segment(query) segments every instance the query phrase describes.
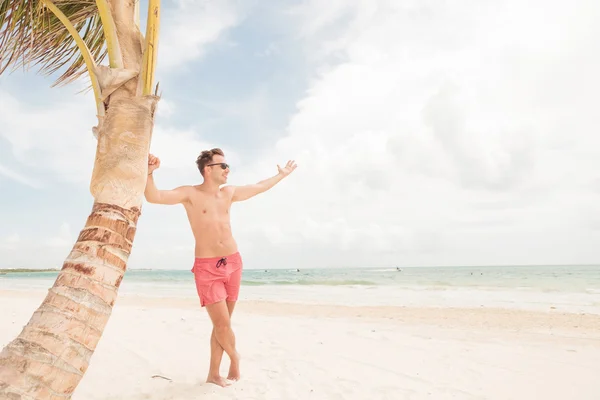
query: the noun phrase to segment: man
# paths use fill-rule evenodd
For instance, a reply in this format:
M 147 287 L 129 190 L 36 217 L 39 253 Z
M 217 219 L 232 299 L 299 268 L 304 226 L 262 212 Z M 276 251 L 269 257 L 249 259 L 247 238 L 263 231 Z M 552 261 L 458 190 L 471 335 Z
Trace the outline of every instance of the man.
M 226 183 L 230 168 L 221 149 L 215 148 L 211 150 L 202 151 L 196 161 L 197 166 L 204 179 L 203 184 L 192 186 L 183 186 L 170 190 L 158 190 L 154 184 L 153 173 L 160 165 L 160 160 L 150 153 L 148 161 L 148 177 L 145 192 L 145 198 L 149 203 L 170 205 L 183 203 L 195 240 L 195 261 L 193 271 L 201 306 L 206 308 L 213 325 L 210 343 L 211 355 L 209 371 L 207 381 L 223 387 L 240 379 L 239 355 L 235 347 L 235 337 L 231 327 L 231 316 L 238 298 L 242 271 L 242 260 L 231 230 L 229 210 L 233 202 L 246 200 L 271 188 L 296 169 L 295 161 L 289 161 L 283 169 L 278 165 L 278 174 L 255 184 L 243 186 L 221 186 Z M 227 353 L 231 361 L 227 380 L 220 376 L 219 370 L 223 352 Z

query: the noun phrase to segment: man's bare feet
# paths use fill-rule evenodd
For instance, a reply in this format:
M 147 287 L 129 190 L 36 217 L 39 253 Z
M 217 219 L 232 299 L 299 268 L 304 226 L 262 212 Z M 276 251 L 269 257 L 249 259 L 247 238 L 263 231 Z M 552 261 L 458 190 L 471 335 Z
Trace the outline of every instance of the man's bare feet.
M 224 378 L 218 375 L 216 376 L 208 376 L 207 381 L 205 382 L 215 384 L 219 386 L 224 387 L 231 385 L 231 382 L 228 382 L 227 379 Z
M 231 363 L 227 379 L 230 380 L 234 381 L 238 381 L 240 378 L 240 371 L 239 366 L 240 358 L 239 353 L 236 353 L 237 357 L 231 360 Z

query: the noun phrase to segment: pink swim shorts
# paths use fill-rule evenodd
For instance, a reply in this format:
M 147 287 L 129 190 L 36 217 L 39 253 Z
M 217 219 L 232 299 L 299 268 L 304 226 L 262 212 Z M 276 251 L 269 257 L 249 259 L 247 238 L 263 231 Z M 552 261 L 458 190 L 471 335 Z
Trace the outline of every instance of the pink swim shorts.
M 196 286 L 202 307 L 224 300 L 230 302 L 237 301 L 240 287 L 243 266 L 240 254 L 237 252 L 231 255 L 223 257 L 205 258 L 195 258 L 194 266 L 191 271 L 194 273 Z

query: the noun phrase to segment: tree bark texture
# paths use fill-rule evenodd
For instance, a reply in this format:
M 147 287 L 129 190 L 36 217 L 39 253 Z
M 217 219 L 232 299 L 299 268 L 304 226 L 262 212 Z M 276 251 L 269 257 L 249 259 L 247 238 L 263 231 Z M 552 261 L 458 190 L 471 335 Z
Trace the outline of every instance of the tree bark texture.
M 100 339 L 117 297 L 117 293 L 125 272 L 128 258 L 130 254 L 140 210 L 136 208 L 129 210 L 105 203 L 95 203 L 86 223 L 47 296 L 18 337 L 8 344 L 0 354 L 0 399 L 23 400 L 36 399 L 69 399 L 88 368 L 93 353 Z
M 124 68 L 120 69 L 98 68 L 106 113 L 94 130 L 98 142 L 90 189 L 94 199 L 92 211 L 87 221 L 48 294 L 19 335 L 0 352 L 0 400 L 69 400 L 89 366 L 92 356 L 111 314 L 127 265 L 135 234 L 147 178 L 147 163 L 156 106 L 159 99 L 155 96 L 136 96 L 142 53 L 142 36 L 136 24 L 134 1 L 108 0 L 115 21 Z
M 147 175 L 147 160 L 157 98 L 153 96 L 138 98 L 123 98 L 112 102 L 98 136 L 97 150 L 91 185 L 91 191 L 95 201 L 87 222 L 47 296 L 18 337 L 6 346 L 0 354 L 0 399 L 23 400 L 69 399 L 88 368 L 93 353 L 111 314 L 130 254 L 140 212 Z

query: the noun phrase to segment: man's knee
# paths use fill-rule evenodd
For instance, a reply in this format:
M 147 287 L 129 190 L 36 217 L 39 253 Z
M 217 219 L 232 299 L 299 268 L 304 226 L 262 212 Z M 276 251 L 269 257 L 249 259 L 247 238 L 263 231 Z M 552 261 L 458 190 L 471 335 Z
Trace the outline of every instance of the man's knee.
M 230 326 L 230 321 L 224 319 L 219 321 L 215 321 L 214 327 L 215 331 L 217 334 L 221 333 L 226 332 L 230 329 L 231 325 Z

